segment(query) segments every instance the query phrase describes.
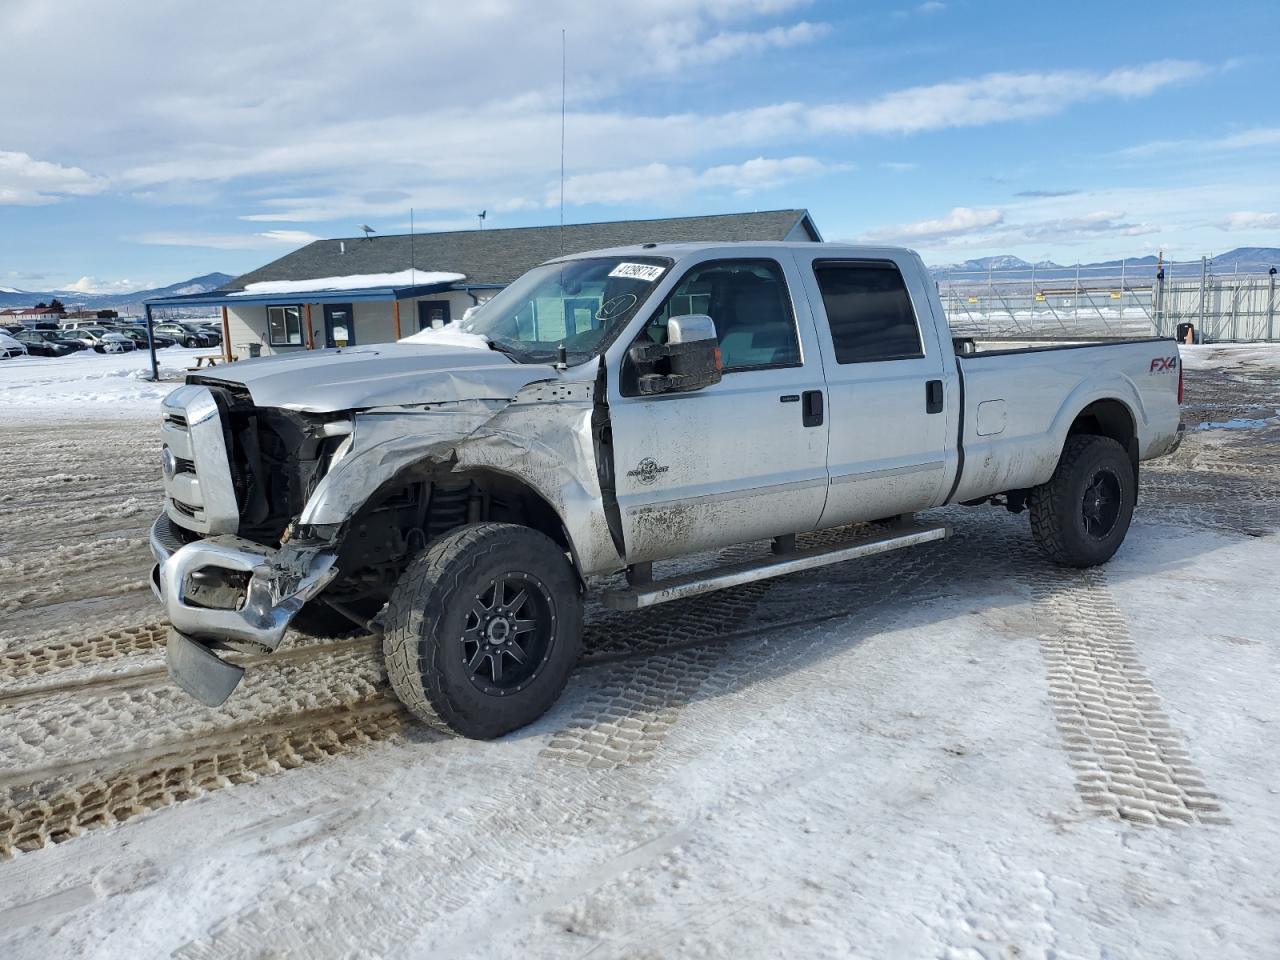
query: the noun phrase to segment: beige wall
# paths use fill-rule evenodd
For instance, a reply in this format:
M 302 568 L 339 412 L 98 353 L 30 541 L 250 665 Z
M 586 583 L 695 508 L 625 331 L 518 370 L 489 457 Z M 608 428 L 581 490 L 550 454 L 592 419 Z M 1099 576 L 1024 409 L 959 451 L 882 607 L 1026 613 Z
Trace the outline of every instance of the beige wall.
M 262 355 L 291 352 L 306 349 L 306 307 L 303 303 L 303 346 L 268 344 L 267 325 L 267 307 L 262 305 L 228 306 L 228 323 L 232 352 L 240 356 L 248 355 L 243 345 L 254 342 L 262 344 Z M 358 345 L 390 342 L 395 339 L 393 303 L 389 301 L 356 301 L 352 305 L 355 322 L 355 334 Z M 418 331 L 418 300 L 447 300 L 450 304 L 450 318 L 457 321 L 474 302 L 464 291 L 450 291 L 445 293 L 400 302 L 401 336 L 407 336 Z M 315 348 L 324 347 L 324 322 L 323 304 L 312 304 L 310 310 Z M 497 291 L 475 291 L 482 302 Z

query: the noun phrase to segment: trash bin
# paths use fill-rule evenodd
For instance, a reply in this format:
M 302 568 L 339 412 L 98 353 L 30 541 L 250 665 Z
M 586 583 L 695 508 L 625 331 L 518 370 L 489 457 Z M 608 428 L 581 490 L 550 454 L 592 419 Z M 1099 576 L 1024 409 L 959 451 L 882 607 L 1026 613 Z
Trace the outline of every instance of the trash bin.
M 259 342 L 242 343 L 240 347 L 243 352 L 246 352 L 249 358 L 259 358 L 261 355 L 262 344 Z
M 1189 344 L 1195 342 L 1195 329 L 1193 324 L 1189 322 L 1182 322 L 1177 325 L 1176 330 L 1176 338 L 1179 343 Z

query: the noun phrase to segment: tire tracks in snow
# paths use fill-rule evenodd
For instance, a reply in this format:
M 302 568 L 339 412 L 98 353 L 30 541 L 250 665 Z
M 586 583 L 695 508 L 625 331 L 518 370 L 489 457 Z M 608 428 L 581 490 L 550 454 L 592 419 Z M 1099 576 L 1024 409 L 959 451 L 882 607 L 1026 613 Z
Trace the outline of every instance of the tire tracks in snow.
M 1095 811 L 1146 825 L 1228 824 L 1217 797 L 1207 786 L 1192 760 L 1183 738 L 1170 720 L 1137 653 L 1124 617 L 1112 600 L 1103 569 L 1072 570 L 1042 567 L 1030 569 L 1024 578 L 1048 627 L 1038 638 L 1047 669 L 1050 702 L 1082 799 Z

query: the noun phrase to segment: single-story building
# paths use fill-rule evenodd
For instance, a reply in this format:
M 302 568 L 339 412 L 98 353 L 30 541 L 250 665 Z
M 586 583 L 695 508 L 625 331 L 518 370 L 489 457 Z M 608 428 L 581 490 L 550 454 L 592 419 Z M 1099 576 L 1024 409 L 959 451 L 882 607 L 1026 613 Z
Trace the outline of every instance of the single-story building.
M 215 292 L 147 300 L 147 310 L 212 307 L 222 310 L 224 352 L 242 354 L 255 344 L 265 354 L 317 348 L 393 341 L 428 326 L 438 326 L 460 317 L 467 308 L 482 303 L 531 267 L 562 254 L 648 242 L 822 240 L 807 210 L 795 209 L 709 216 L 451 232 L 319 240 L 244 275 Z

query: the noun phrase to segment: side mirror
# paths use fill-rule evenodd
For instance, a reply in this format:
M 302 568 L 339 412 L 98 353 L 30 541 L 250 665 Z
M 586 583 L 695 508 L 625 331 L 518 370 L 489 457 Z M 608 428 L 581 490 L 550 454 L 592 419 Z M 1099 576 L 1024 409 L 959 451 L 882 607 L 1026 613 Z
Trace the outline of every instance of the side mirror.
M 699 314 L 671 317 L 667 326 L 667 342 L 663 344 L 637 343 L 630 348 L 629 355 L 637 370 L 637 386 L 640 394 L 649 395 L 696 390 L 721 381 L 721 357 L 715 326 L 710 316 Z

